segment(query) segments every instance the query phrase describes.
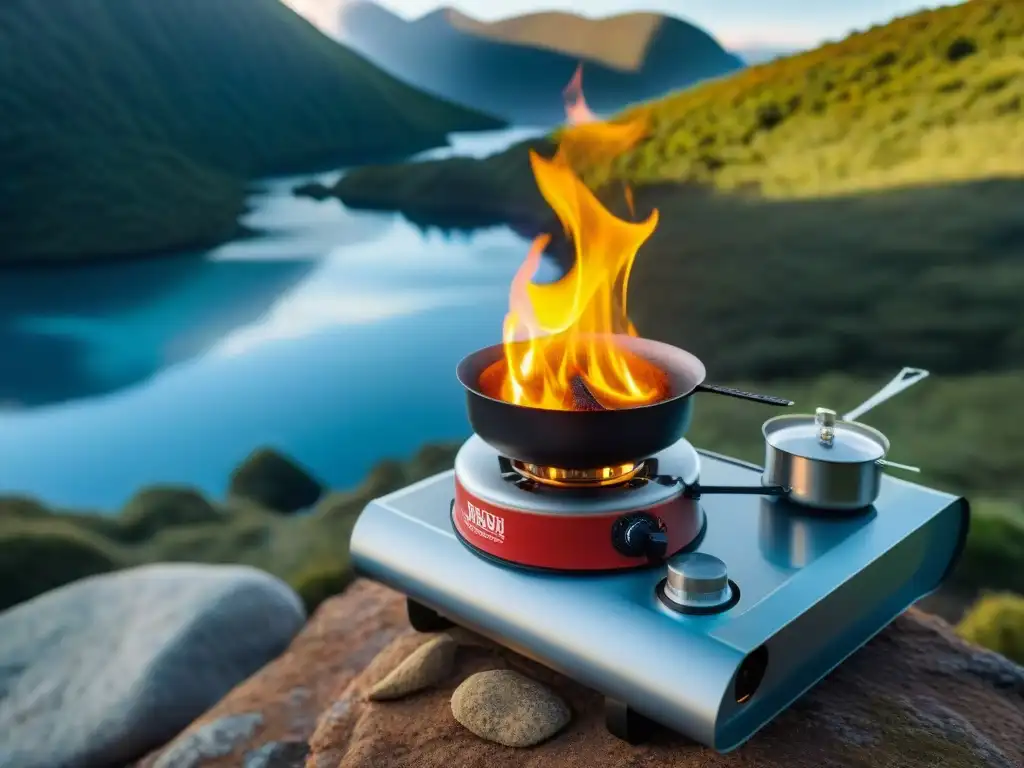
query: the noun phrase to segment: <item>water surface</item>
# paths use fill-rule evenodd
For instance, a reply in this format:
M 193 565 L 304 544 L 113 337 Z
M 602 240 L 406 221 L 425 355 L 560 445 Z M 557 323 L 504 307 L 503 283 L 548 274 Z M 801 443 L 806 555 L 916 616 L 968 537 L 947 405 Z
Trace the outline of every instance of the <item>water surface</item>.
M 454 366 L 466 352 L 498 341 L 511 279 L 529 244 L 505 227 L 468 234 L 422 231 L 396 215 L 348 211 L 334 200 L 318 202 L 290 195 L 299 178 L 263 181 L 246 223 L 264 233 L 259 237 L 230 243 L 211 251 L 123 263 L 4 272 L 0 290 L 0 491 L 31 495 L 58 506 L 116 510 L 140 485 L 183 482 L 222 496 L 230 470 L 256 446 L 270 445 L 298 459 L 334 488 L 354 484 L 382 457 L 407 457 L 425 442 L 463 439 L 468 433 L 462 393 L 454 378 Z M 424 154 L 485 154 L 536 132 L 523 129 L 487 135 L 456 137 L 453 148 Z

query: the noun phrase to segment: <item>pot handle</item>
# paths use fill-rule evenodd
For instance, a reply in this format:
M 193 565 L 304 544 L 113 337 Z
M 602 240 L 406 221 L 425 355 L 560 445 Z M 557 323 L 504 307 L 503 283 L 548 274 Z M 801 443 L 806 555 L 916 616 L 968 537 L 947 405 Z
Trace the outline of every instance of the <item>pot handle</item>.
M 930 375 L 929 371 L 917 368 L 905 367 L 889 383 L 863 403 L 842 416 L 843 421 L 854 421 L 865 413 Z
M 702 486 L 698 484 L 686 486 L 684 497 L 692 499 L 698 499 L 703 495 L 750 495 L 773 496 L 785 496 L 790 493 L 790 489 L 783 486 Z
M 876 459 L 876 464 L 882 467 L 895 469 L 910 472 L 917 473 L 921 472 L 920 468 L 912 466 L 889 461 L 885 459 Z
M 758 402 L 763 404 L 788 407 L 794 405 L 793 401 L 783 398 L 767 395 L 759 394 L 724 386 L 703 383 L 696 386 L 695 391 L 717 394 L 730 397 Z

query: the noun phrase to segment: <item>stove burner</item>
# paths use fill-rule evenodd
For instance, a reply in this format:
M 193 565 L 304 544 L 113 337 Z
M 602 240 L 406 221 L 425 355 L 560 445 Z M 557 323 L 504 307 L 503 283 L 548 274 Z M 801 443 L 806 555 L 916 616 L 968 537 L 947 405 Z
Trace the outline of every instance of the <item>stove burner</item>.
M 684 492 L 688 485 L 697 482 L 700 457 L 684 439 L 642 462 L 622 464 L 595 470 L 550 468 L 504 457 L 477 436 L 472 436 L 461 448 L 455 460 L 455 493 L 451 513 L 452 525 L 459 539 L 473 551 L 489 559 L 532 570 L 594 573 L 651 567 L 697 543 L 705 525 L 699 501 Z M 654 482 L 663 472 L 672 482 Z
M 548 486 L 568 488 L 593 487 L 603 487 L 616 485 L 628 482 L 641 474 L 644 468 L 644 462 L 620 464 L 616 466 L 593 469 L 564 469 L 544 466 L 513 460 L 511 463 L 514 470 L 526 479 Z

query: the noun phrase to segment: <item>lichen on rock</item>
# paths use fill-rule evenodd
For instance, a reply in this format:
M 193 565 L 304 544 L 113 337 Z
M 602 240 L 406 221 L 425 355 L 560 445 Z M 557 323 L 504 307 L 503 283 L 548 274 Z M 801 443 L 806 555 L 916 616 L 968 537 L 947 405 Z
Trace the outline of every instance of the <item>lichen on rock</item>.
M 242 768 L 303 768 L 309 752 L 308 744 L 303 740 L 285 740 L 268 742 L 255 749 L 251 750 L 244 755 Z
M 252 736 L 264 719 L 259 713 L 246 713 L 229 716 L 206 724 L 174 741 L 155 763 L 154 768 L 196 768 L 209 759 L 220 757 L 230 754 L 237 744 Z

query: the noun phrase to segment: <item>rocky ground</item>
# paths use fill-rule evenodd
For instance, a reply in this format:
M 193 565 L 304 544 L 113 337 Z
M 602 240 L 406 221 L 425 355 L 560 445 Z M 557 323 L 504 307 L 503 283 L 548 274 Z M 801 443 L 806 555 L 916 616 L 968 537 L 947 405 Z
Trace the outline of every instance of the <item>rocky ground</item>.
M 1008 659 L 958 640 L 943 621 L 912 611 L 739 751 L 726 758 L 663 733 L 646 747 L 629 747 L 606 734 L 598 695 L 461 630 L 426 636 L 410 630 L 401 596 L 362 580 L 335 597 L 351 580 L 345 543 L 355 517 L 369 499 L 450 466 L 452 447 L 432 447 L 407 462 L 382 462 L 358 489 L 331 493 L 283 456 L 258 450 L 232 475 L 228 500 L 213 503 L 189 488 L 142 490 L 117 517 L 58 513 L 26 500 L 0 500 L 0 597 L 15 605 L 0 612 L 0 768 L 227 768 L 389 768 L 393 766 L 651 766 L 880 766 L 910 768 L 929 766 L 1024 766 L 1024 671 Z M 1024 599 L 1010 595 L 986 595 L 956 627 L 961 636 L 1024 661 Z M 994 565 L 990 540 L 1009 540 L 996 529 L 974 524 L 981 547 L 969 547 L 964 560 L 989 579 Z M 927 604 L 936 612 L 950 595 L 942 592 Z M 82 557 L 86 551 L 108 553 L 105 559 Z
M 663 732 L 645 746 L 630 746 L 611 737 L 604 729 L 602 703 L 598 694 L 460 629 L 439 635 L 416 634 L 407 624 L 401 595 L 361 580 L 340 596 L 324 603 L 286 653 L 235 689 L 169 745 L 139 762 L 135 768 L 353 768 L 507 766 L 586 768 L 597 766 L 663 766 L 667 768 L 795 768 L 815 766 L 911 768 L 1021 767 L 1024 763 L 1024 669 L 998 655 L 964 643 L 941 620 L 911 610 L 741 749 L 723 756 Z

